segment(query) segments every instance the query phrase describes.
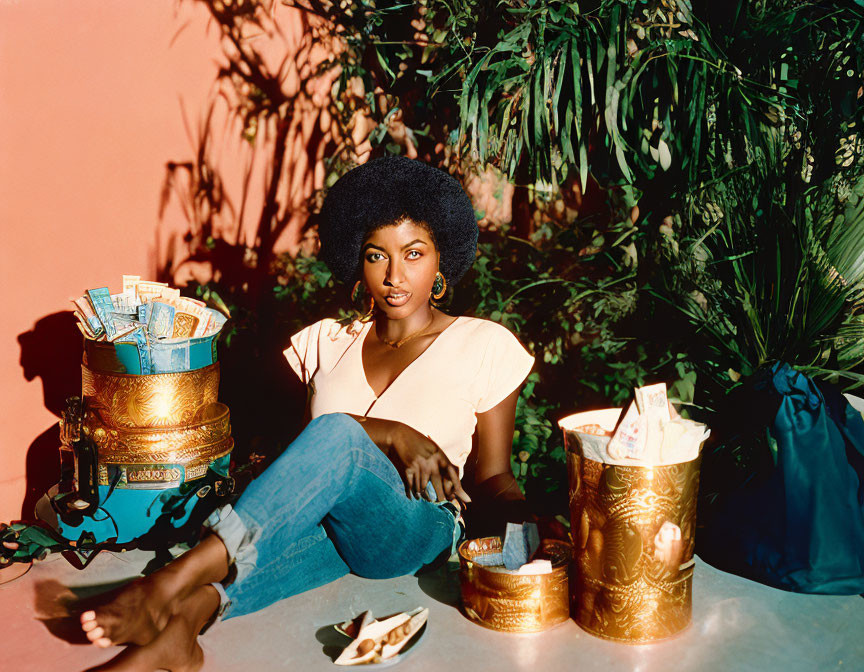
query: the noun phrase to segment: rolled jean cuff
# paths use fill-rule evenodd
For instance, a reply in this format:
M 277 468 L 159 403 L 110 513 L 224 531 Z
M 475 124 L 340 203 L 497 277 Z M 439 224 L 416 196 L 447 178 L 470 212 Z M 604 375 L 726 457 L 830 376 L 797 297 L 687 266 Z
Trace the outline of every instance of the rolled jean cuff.
M 233 570 L 228 573 L 233 576 L 233 580 L 238 581 L 247 575 L 255 568 L 257 561 L 256 541 L 260 538 L 262 528 L 253 524 L 248 525 L 229 503 L 213 511 L 203 526 L 219 537 L 225 547 L 229 560 L 229 567 Z

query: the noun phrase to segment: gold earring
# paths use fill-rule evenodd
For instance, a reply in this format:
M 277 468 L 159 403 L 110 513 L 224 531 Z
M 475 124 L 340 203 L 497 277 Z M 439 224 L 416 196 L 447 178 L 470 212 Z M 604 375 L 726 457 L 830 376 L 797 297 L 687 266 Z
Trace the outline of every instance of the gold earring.
M 438 271 L 435 278 L 432 289 L 432 298 L 435 300 L 439 300 L 444 297 L 447 289 L 447 283 L 446 279 L 442 273 Z
M 362 300 L 362 296 L 358 296 L 358 290 L 365 294 L 365 287 L 359 279 L 352 288 L 350 296 L 352 303 L 356 304 Z M 374 297 L 370 297 L 368 311 L 360 317 L 360 321 L 365 322 L 371 319 L 374 313 L 375 305 Z

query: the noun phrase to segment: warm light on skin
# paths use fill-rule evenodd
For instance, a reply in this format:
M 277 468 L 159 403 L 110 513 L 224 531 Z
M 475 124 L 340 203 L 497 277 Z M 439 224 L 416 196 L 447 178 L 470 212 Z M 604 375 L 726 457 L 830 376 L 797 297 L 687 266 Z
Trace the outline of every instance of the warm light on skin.
M 421 323 L 429 319 L 429 300 L 439 263 L 439 254 L 427 229 L 409 220 L 404 220 L 396 224 L 380 228 L 373 232 L 364 243 L 362 272 L 364 285 L 375 301 L 377 309 L 385 314 L 389 321 L 405 320 L 416 313 Z M 408 299 L 401 305 L 390 305 L 400 300 L 398 295 L 408 293 Z

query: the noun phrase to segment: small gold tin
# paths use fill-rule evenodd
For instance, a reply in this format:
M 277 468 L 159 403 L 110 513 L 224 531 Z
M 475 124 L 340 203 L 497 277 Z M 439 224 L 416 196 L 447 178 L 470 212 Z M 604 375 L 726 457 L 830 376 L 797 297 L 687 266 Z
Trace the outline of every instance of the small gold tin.
M 700 457 L 685 463 L 652 467 L 609 465 L 584 457 L 579 437 L 565 418 L 559 424 L 564 431 L 570 486 L 571 529 L 573 539 L 574 567 L 570 586 L 572 618 L 586 631 L 601 638 L 633 644 L 654 642 L 676 635 L 691 622 L 693 558 Z
M 474 558 L 482 554 L 501 551 L 501 540 L 497 536 L 475 540 L 465 540 L 458 548 L 460 563 L 460 579 L 463 611 L 468 618 L 481 626 L 500 631 L 521 633 L 540 632 L 565 621 L 569 618 L 568 595 L 568 567 L 572 551 L 571 546 L 566 542 L 548 539 L 541 542 L 541 548 L 537 556 L 551 560 L 553 569 L 549 574 L 522 575 L 500 568 L 487 567 L 474 562 Z

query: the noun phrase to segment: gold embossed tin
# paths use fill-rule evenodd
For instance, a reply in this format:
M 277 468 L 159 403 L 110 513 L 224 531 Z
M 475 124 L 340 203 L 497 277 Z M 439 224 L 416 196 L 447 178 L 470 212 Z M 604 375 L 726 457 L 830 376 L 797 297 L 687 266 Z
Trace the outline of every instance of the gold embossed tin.
M 82 364 L 82 393 L 89 413 L 104 425 L 117 428 L 137 428 L 180 427 L 196 421 L 202 408 L 217 401 L 219 382 L 219 364 L 215 363 L 204 368 L 186 372 L 145 375 L 134 375 L 96 370 Z
M 572 616 L 583 629 L 599 637 L 626 643 L 649 643 L 672 636 L 684 629 L 691 622 L 694 537 L 700 458 L 685 463 L 651 467 L 609 465 L 584 457 L 579 437 L 566 417 L 558 424 L 564 429 L 570 485 L 570 505 L 574 560 L 570 591 Z
M 179 427 L 113 427 L 102 422 L 101 418 L 87 409 L 84 419 L 82 431 L 96 443 L 100 463 L 111 464 L 140 464 L 167 463 L 188 465 L 211 461 L 230 451 L 233 445 L 231 435 L 229 407 L 217 402 L 201 408 L 194 420 Z
M 467 540 L 459 546 L 461 592 L 463 611 L 469 619 L 485 627 L 501 631 L 525 633 L 542 631 L 567 620 L 569 616 L 568 595 L 568 567 L 572 551 L 570 545 L 565 542 L 556 540 L 543 540 L 538 557 L 551 559 L 553 568 L 552 574 L 522 575 L 499 568 L 482 566 L 473 561 L 478 554 L 487 552 L 497 543 L 497 551 L 501 550 L 501 538 L 494 537 L 477 540 Z

